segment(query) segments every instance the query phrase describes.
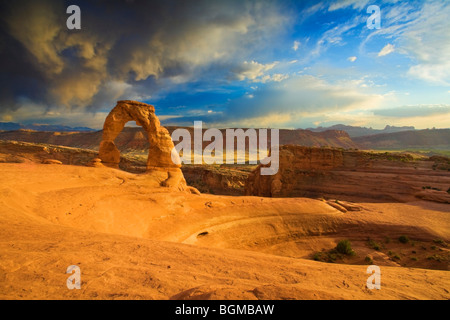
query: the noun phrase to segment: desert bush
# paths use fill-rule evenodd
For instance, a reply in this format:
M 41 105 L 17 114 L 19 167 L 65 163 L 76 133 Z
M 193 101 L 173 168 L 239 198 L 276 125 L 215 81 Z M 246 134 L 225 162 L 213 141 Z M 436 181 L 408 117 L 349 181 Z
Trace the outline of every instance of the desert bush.
M 446 259 L 443 258 L 443 257 L 437 254 L 430 256 L 427 257 L 428 260 L 434 260 L 440 262 Z
M 342 258 L 341 254 L 337 253 L 338 252 L 334 249 L 331 250 L 327 252 L 318 252 L 314 253 L 313 258 L 313 260 L 323 262 L 333 263 L 334 262 L 339 258 L 339 259 L 343 259 Z
M 433 242 L 441 246 L 446 247 L 449 245 L 444 241 L 441 239 L 434 239 Z
M 399 260 L 401 260 L 401 258 L 398 254 L 394 253 L 392 257 L 392 259 Z
M 369 238 L 368 241 L 368 243 L 369 247 L 374 249 L 378 251 L 381 250 L 382 247 L 383 246 L 373 240 Z
M 399 241 L 404 244 L 408 243 L 409 241 L 409 237 L 405 235 L 403 235 L 399 237 Z
M 352 248 L 351 246 L 351 242 L 348 240 L 340 240 L 335 248 L 338 253 L 349 255 L 354 255 L 355 253 Z
M 322 253 L 320 252 L 316 252 L 315 254 L 314 252 L 313 259 L 313 260 L 318 261 L 323 261 L 322 258 Z
M 365 262 L 371 265 L 373 264 L 373 260 L 370 256 L 366 256 L 365 258 Z

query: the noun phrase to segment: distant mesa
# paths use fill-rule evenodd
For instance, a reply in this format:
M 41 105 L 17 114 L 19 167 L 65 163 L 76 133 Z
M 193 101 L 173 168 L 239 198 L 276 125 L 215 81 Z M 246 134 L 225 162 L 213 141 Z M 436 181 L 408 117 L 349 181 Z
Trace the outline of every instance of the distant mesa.
M 327 131 L 332 130 L 344 131 L 348 133 L 351 138 L 358 137 L 373 135 L 408 131 L 414 131 L 416 130 L 414 126 L 403 126 L 401 127 L 386 125 L 384 129 L 380 130 L 381 129 L 375 129 L 371 128 L 345 125 L 341 124 L 337 124 L 329 127 L 324 127 L 310 128 L 306 129 L 315 132 L 323 132 Z
M 147 134 L 149 145 L 149 150 L 146 168 L 148 173 L 158 176 L 162 179 L 161 186 L 172 187 L 183 189 L 187 186 L 181 169 L 181 165 L 175 164 L 172 160 L 172 150 L 174 150 L 174 145 L 167 129 L 160 125 L 160 121 L 156 115 L 154 106 L 145 103 L 129 100 L 117 101 L 117 104 L 111 111 L 106 118 L 103 128 L 102 140 L 100 144 L 99 153 L 99 157 L 103 165 L 114 168 L 119 168 L 120 156 L 120 151 L 117 147 L 114 142 L 116 138 L 124 128 L 125 124 L 130 121 L 135 121 L 137 125 L 141 126 Z
M 85 127 L 72 127 L 60 125 L 36 124 L 23 124 L 11 122 L 0 122 L 0 131 L 26 130 L 36 131 L 53 132 L 92 132 L 97 130 L 91 128 Z

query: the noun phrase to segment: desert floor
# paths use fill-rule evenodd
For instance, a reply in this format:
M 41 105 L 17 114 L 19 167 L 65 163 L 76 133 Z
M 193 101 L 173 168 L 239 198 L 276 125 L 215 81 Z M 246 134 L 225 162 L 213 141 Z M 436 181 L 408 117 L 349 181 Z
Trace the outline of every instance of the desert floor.
M 162 188 L 146 174 L 139 175 L 107 168 L 93 168 L 77 166 L 29 163 L 0 164 L 0 299 L 450 299 L 449 249 L 446 244 L 450 239 L 450 205 L 423 201 L 404 203 L 356 203 L 360 211 L 340 212 L 324 201 L 302 198 L 273 198 L 199 195 Z M 330 263 L 313 261 L 314 253 L 331 251 L 341 239 L 350 239 L 356 254 Z M 366 286 L 367 255 L 381 268 L 381 290 L 369 290 Z M 68 290 L 66 268 L 77 264 L 81 270 L 81 290 Z M 411 240 L 405 244 L 398 241 L 400 235 L 407 235 Z

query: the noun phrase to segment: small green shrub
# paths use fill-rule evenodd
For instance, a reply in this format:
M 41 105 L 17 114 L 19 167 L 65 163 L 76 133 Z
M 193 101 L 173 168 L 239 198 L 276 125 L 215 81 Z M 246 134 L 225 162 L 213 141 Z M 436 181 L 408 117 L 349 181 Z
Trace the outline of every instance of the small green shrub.
M 403 235 L 399 237 L 399 241 L 404 244 L 408 243 L 409 241 L 409 237 L 405 235 Z
M 335 248 L 338 253 L 349 255 L 354 255 L 355 253 L 352 248 L 351 246 L 351 242 L 348 240 L 340 240 Z
M 381 250 L 382 247 L 383 246 L 373 240 L 369 238 L 368 241 L 368 243 L 369 247 L 370 247 L 378 251 Z
M 317 252 L 313 255 L 313 259 L 316 261 L 332 263 L 336 261 L 338 258 L 342 258 L 342 256 L 338 253 L 337 253 L 335 249 L 334 249 L 327 252 Z
M 430 256 L 427 257 L 428 260 L 434 260 L 440 262 L 446 259 L 443 258 L 443 257 L 437 254 Z
M 416 261 L 418 261 L 418 258 L 416 257 L 411 257 L 411 260 Z
M 339 255 L 334 252 L 330 252 L 328 255 L 328 258 L 329 262 L 335 262 L 338 257 L 340 257 Z
M 441 246 L 446 247 L 449 245 L 444 241 L 441 239 L 434 239 L 433 242 Z
M 371 265 L 373 264 L 373 260 L 370 256 L 366 256 L 365 258 L 365 262 Z
M 396 260 L 401 260 L 401 257 L 397 254 L 396 253 L 392 255 L 394 256 L 392 258 Z
M 322 253 L 320 252 L 316 252 L 313 256 L 313 260 L 318 261 L 322 261 Z

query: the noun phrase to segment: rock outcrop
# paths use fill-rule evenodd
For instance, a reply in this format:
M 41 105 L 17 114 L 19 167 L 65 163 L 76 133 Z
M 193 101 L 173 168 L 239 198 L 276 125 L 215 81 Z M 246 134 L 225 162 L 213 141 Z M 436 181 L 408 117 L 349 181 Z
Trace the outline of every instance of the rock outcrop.
M 179 159 L 178 154 L 172 154 L 174 147 L 170 134 L 166 129 L 160 125 L 160 121 L 155 114 L 155 110 L 154 106 L 136 101 L 127 100 L 117 101 L 117 104 L 108 115 L 104 123 L 102 140 L 100 144 L 99 155 L 103 165 L 114 168 L 118 168 L 120 160 L 120 152 L 114 142 L 116 138 L 123 129 L 126 123 L 130 121 L 135 121 L 137 125 L 142 126 L 147 135 L 148 140 L 150 144 L 147 163 L 147 173 L 150 173 L 162 180 L 160 185 L 182 189 L 187 185 L 180 168 L 181 166 Z M 171 161 L 174 157 L 175 161 Z
M 415 196 L 418 198 L 425 200 L 442 203 L 450 204 L 450 195 L 448 192 L 436 190 L 425 190 L 418 192 Z
M 329 170 L 343 165 L 344 162 L 343 151 L 336 149 L 315 148 L 291 145 L 285 145 L 280 147 L 279 154 L 279 170 L 277 174 L 273 175 L 261 175 L 259 166 L 249 177 L 246 184 L 246 195 L 252 195 L 278 197 L 285 196 L 290 196 L 296 184 L 300 174 L 304 174 L 313 171 Z
M 44 164 L 56 164 L 61 165 L 62 163 L 61 161 L 53 159 L 46 159 L 41 162 Z
M 445 167 L 441 168 L 436 162 L 417 159 L 408 154 L 379 153 L 323 148 L 314 148 L 291 145 L 280 146 L 279 159 L 279 172 L 274 175 L 260 175 L 260 166 L 249 175 L 246 184 L 246 195 L 273 197 L 307 197 L 331 199 L 339 200 L 339 206 L 343 204 L 342 200 L 353 201 L 386 201 L 403 202 L 416 201 L 420 199 L 437 202 L 448 203 L 448 194 L 444 190 L 449 190 L 450 182 L 450 173 Z M 346 207 L 346 211 L 352 211 Z
M 242 167 L 233 165 L 229 166 L 223 165 L 220 167 L 212 165 L 183 165 L 182 170 L 185 178 L 189 185 L 193 186 L 203 193 L 207 193 L 225 195 L 243 195 L 244 191 L 245 183 L 250 172 L 243 165 Z
M 100 158 L 96 158 L 92 159 L 88 164 L 85 165 L 92 167 L 103 167 L 103 163 L 102 165 L 101 160 Z
M 41 163 L 47 163 L 56 161 L 65 165 L 79 165 L 83 166 L 96 157 L 97 152 L 92 150 L 87 150 L 83 149 L 59 146 L 44 144 L 38 144 L 16 141 L 0 141 L 0 163 L 4 162 L 7 163 L 22 163 L 26 162 Z

